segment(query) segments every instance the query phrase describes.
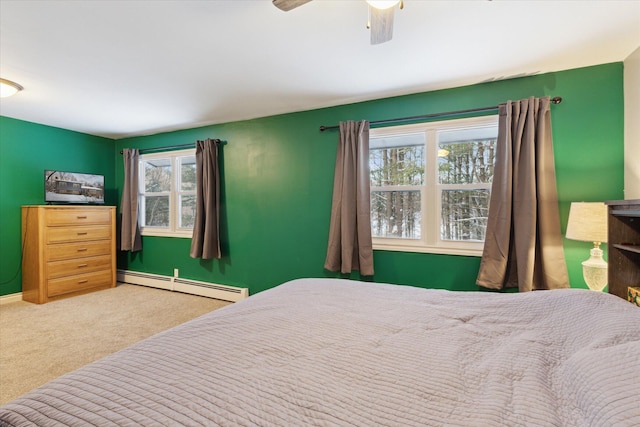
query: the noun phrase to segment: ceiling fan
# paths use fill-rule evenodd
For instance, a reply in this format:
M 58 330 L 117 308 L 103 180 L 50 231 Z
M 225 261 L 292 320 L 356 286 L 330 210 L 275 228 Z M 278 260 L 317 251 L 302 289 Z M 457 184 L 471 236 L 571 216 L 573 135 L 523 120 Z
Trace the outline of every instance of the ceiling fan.
M 399 9 L 403 8 L 403 0 L 367 0 L 369 8 L 369 18 L 367 25 L 371 32 L 371 45 L 380 44 L 391 40 L 393 32 L 394 12 L 395 6 L 399 4 Z M 284 11 L 289 11 L 311 1 L 312 0 L 271 0 L 275 6 Z

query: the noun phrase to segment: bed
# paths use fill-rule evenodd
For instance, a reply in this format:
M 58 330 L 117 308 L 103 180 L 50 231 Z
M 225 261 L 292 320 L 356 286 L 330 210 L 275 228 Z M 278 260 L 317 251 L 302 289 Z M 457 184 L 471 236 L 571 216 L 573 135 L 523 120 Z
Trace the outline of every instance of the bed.
M 10 426 L 380 426 L 640 426 L 640 309 L 616 296 L 586 290 L 572 289 L 512 294 L 485 292 L 459 292 L 325 278 L 293 280 L 154 336 L 61 377 L 0 407 L 0 426 Z

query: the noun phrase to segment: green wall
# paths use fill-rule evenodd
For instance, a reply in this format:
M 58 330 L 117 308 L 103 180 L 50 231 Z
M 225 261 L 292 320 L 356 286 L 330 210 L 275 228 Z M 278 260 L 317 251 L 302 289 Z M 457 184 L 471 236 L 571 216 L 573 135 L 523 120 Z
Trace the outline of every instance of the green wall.
M 135 138 L 119 140 L 116 144 L 116 154 L 124 147 L 147 148 L 189 143 L 206 138 L 218 138 L 228 142 L 221 148 L 223 173 L 222 206 L 222 242 L 224 257 L 220 260 L 201 261 L 189 258 L 189 239 L 143 237 L 143 252 L 134 254 L 120 254 L 119 268 L 169 275 L 178 267 L 181 277 L 249 288 L 252 294 L 293 278 L 336 276 L 323 269 L 328 232 L 335 156 L 338 136 L 336 131 L 319 132 L 319 125 L 334 125 L 343 120 L 376 120 L 482 107 L 533 96 L 563 96 L 562 104 L 552 106 L 552 119 L 562 225 L 564 232 L 570 201 L 593 201 L 623 198 L 623 63 L 605 65 L 386 99 Z M 459 290 L 477 290 L 475 279 L 479 263 L 478 257 L 375 251 L 375 281 Z M 589 243 L 565 241 L 565 248 L 572 287 L 586 287 L 582 278 L 580 262 L 588 257 Z M 117 159 L 116 174 L 121 189 L 122 161 Z
M 42 170 L 46 168 L 75 170 L 105 174 L 108 189 L 107 203 L 119 203 L 122 185 L 122 148 L 147 148 L 189 143 L 205 138 L 218 138 L 228 142 L 221 148 L 222 186 L 222 246 L 225 256 L 220 260 L 196 260 L 189 257 L 190 239 L 143 237 L 143 251 L 134 254 L 119 253 L 118 268 L 169 275 L 178 267 L 181 277 L 249 288 L 252 294 L 297 277 L 336 277 L 323 269 L 328 233 L 334 165 L 338 135 L 336 131 L 319 132 L 319 125 L 335 125 L 344 120 L 376 120 L 490 106 L 531 96 L 563 96 L 562 104 L 552 106 L 552 121 L 562 225 L 564 231 L 571 201 L 598 201 L 623 198 L 623 63 L 614 63 L 591 67 L 321 109 L 114 141 L 5 118 L 0 121 L 0 225 L 1 295 L 20 292 L 20 274 L 12 279 L 20 263 L 20 205 L 42 203 Z M 479 257 L 374 251 L 375 281 L 457 290 L 478 290 L 474 284 L 479 264 Z M 589 243 L 565 241 L 565 251 L 572 287 L 585 287 L 579 263 L 588 257 Z
M 52 169 L 101 174 L 105 175 L 105 203 L 116 204 L 116 197 L 114 167 L 113 140 L 13 119 L 0 116 L 0 295 L 4 295 L 21 292 L 21 205 L 44 204 L 44 169 Z

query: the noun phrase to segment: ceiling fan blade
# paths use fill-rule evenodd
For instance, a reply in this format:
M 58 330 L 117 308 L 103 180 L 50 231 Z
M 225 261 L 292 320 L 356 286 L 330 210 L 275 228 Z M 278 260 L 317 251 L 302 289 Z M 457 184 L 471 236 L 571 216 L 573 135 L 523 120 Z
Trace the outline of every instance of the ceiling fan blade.
M 284 11 L 289 11 L 302 5 L 311 1 L 312 0 L 272 0 L 273 5 Z
M 372 45 L 384 43 L 392 39 L 394 18 L 394 7 L 382 10 L 369 6 L 370 12 L 370 19 L 371 43 Z

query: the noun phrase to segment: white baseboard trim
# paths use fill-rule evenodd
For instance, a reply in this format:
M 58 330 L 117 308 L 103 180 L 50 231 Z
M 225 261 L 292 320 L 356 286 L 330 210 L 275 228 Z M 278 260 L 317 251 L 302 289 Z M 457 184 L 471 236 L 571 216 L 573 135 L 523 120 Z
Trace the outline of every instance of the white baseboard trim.
M 12 294 L 6 295 L 0 297 L 0 305 L 8 304 L 13 302 L 22 301 L 22 293 L 16 293 Z
M 117 279 L 118 282 L 140 285 L 203 296 L 227 301 L 236 302 L 248 297 L 248 288 L 241 288 L 228 286 L 193 280 L 134 271 L 122 270 L 117 270 Z

